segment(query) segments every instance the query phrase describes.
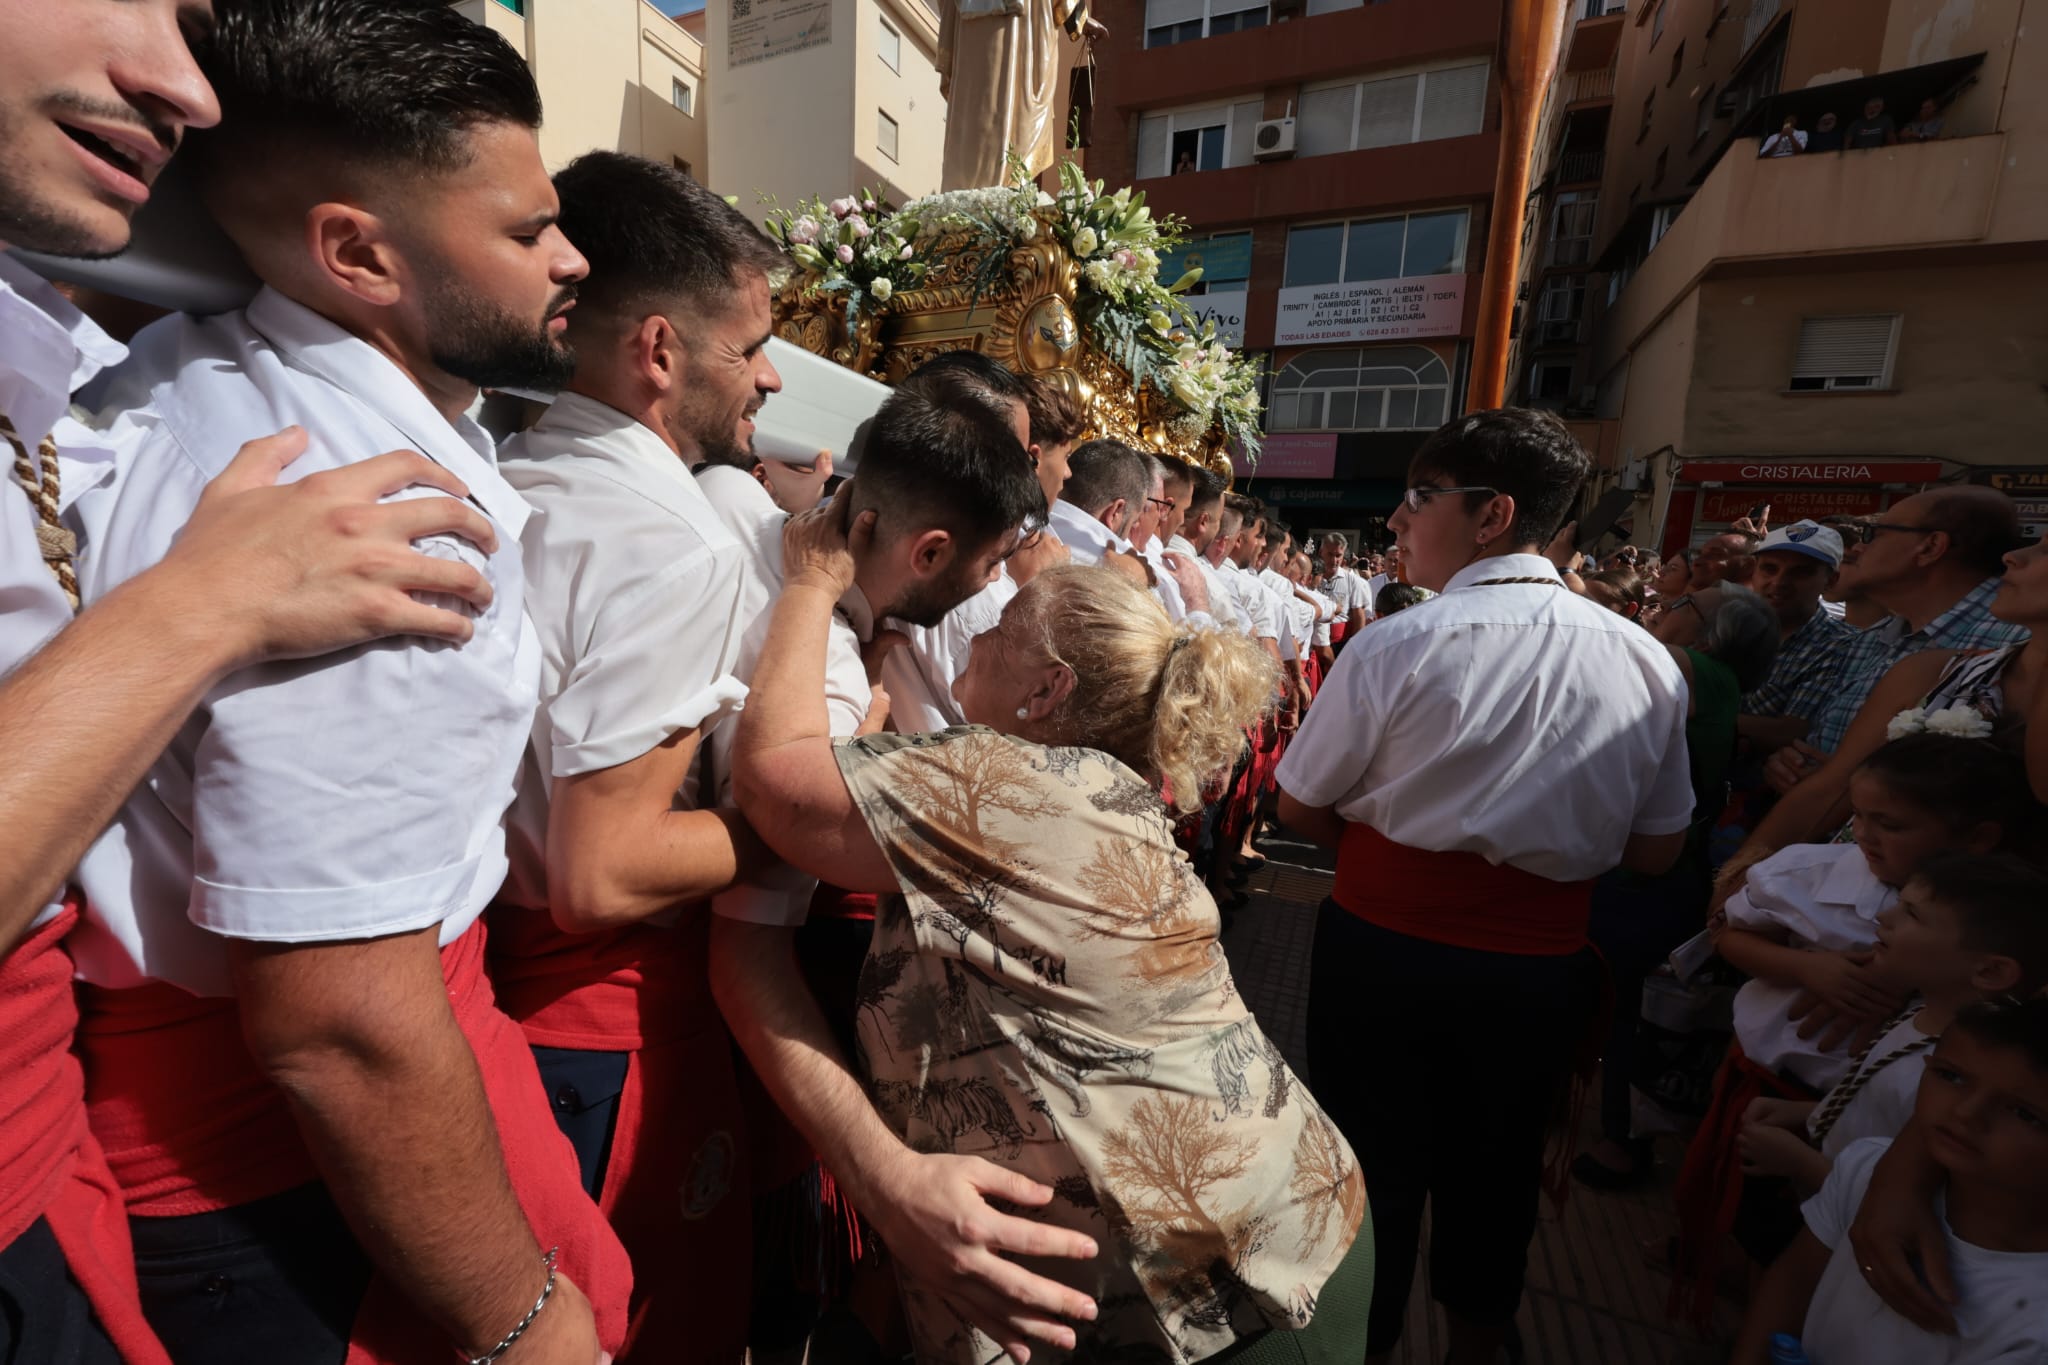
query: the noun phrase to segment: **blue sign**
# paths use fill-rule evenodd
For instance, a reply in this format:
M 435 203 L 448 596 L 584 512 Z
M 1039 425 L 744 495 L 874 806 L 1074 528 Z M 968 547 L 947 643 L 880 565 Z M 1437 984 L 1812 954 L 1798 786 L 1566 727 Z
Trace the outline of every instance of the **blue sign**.
M 1227 282 L 1246 281 L 1251 273 L 1252 239 L 1248 232 L 1205 239 L 1191 240 L 1175 250 L 1162 254 L 1159 277 L 1162 284 L 1170 285 L 1190 268 L 1203 268 L 1205 281 L 1221 280 Z

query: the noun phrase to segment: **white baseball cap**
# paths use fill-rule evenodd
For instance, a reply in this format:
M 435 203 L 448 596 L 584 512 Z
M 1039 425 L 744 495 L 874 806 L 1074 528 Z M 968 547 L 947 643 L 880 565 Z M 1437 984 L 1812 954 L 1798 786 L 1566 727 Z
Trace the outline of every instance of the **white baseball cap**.
M 1839 533 L 1810 519 L 1806 519 L 1772 530 L 1765 538 L 1757 553 L 1781 550 L 1803 554 L 1824 562 L 1831 569 L 1839 569 L 1844 556 L 1844 546 Z

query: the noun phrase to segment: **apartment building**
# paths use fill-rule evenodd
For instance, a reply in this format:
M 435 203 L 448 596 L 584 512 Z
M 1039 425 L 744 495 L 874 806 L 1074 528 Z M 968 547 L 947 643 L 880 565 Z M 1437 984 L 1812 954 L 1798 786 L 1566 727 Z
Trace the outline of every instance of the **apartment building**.
M 540 141 L 544 160 L 552 171 L 593 148 L 619 150 L 675 164 L 711 184 L 704 110 L 705 74 L 703 41 L 646 0 L 459 0 L 458 11 L 504 35 L 533 68 L 547 114 Z
M 1100 44 L 1090 176 L 1143 189 L 1155 211 L 1188 219 L 1192 240 L 1164 274 L 1198 263 L 1206 273 L 1195 302 L 1232 342 L 1268 358 L 1271 370 L 1265 454 L 1256 472 L 1240 469 L 1240 484 L 1284 508 L 1302 529 L 1338 529 L 1378 544 L 1421 438 L 1463 407 L 1499 146 L 1498 90 L 1494 64 L 1502 7 L 1493 0 L 1100 0 L 1093 10 L 1111 32 Z
M 1802 516 L 1871 513 L 1932 482 L 1972 480 L 2011 490 L 2034 532 L 2048 522 L 2048 455 L 2041 442 L 2048 391 L 2048 172 L 2037 152 L 2048 140 L 2048 55 L 2023 40 L 2027 18 L 2048 19 L 2040 0 L 1632 0 L 1619 16 L 1589 0 L 1570 17 L 1527 225 L 1533 249 L 1517 340 L 1519 396 L 1581 419 L 1601 465 L 1597 489 L 1626 489 L 1625 531 L 1668 550 L 1697 543 L 1763 503 L 1778 523 Z M 1580 33 L 1616 36 L 1597 182 L 1567 179 L 1567 155 L 1588 150 L 1577 134 L 1596 46 L 1574 66 Z M 1794 153 L 1758 155 L 1789 119 Z M 1923 139 L 1911 127 L 1926 100 L 1940 125 Z

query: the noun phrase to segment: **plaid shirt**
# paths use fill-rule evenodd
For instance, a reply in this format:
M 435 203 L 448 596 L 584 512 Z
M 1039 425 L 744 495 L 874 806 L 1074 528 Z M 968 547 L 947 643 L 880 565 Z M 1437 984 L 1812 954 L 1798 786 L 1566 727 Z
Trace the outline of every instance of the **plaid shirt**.
M 1855 628 L 1832 616 L 1826 609 L 1818 606 L 1808 621 L 1781 643 L 1766 681 L 1741 699 L 1741 714 L 1763 717 L 1796 716 L 1812 720 L 1829 701 L 1836 676 L 1838 659 L 1844 645 L 1859 634 Z
M 2002 580 L 1994 576 L 1979 584 L 1947 611 L 1917 631 L 1907 631 L 1903 621 L 1895 616 L 1855 635 L 1837 651 L 1838 665 L 1825 687 L 1832 694 L 1828 705 L 1814 716 L 1809 742 L 1822 751 L 1832 753 L 1875 685 L 1892 666 L 1907 656 L 1930 649 L 1972 650 L 1997 648 L 2029 639 L 2028 629 L 1992 618 L 1988 607 Z

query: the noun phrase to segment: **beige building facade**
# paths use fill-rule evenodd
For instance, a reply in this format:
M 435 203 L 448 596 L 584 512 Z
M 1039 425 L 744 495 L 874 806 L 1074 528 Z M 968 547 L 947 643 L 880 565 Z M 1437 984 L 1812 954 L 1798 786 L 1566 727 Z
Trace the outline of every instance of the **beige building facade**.
M 589 150 L 615 149 L 678 165 L 706 184 L 711 183 L 705 112 L 705 78 L 703 42 L 646 0 L 460 0 L 456 9 L 505 36 L 533 68 L 546 111 L 540 150 L 551 171 Z
M 2048 22 L 2044 0 L 1872 0 L 1849 8 L 1822 0 L 1630 0 L 1617 45 L 1612 99 L 1578 325 L 1563 351 L 1544 348 L 1545 267 L 1554 258 L 1561 179 L 1552 176 L 1528 223 L 1537 248 L 1520 341 L 1525 399 L 1564 409 L 1603 457 L 1598 485 L 1632 490 L 1631 538 L 1669 550 L 1700 541 L 1761 502 L 1778 524 L 1802 515 L 1876 512 L 1929 481 L 1977 481 L 2009 490 L 2037 534 L 2048 514 L 2048 142 L 2048 52 L 2023 40 L 2027 21 Z M 1931 98 L 1943 122 L 1935 139 L 1823 150 L 1812 146 L 1823 113 L 1845 130 L 1873 98 L 1901 130 Z M 1790 156 L 1758 158 L 1761 143 L 1791 117 L 1810 148 Z M 1572 365 L 1571 382 L 1539 393 L 1547 357 Z

